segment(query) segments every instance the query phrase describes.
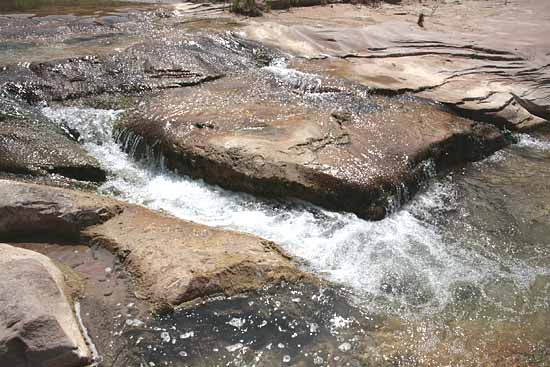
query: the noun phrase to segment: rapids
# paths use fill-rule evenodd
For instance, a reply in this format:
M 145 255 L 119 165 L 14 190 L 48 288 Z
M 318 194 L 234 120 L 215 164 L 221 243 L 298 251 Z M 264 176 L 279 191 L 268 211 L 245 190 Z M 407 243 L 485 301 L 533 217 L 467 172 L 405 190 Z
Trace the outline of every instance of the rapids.
M 504 351 L 508 356 L 526 352 L 527 358 L 545 358 L 546 325 L 550 317 L 550 227 L 548 218 L 550 198 L 550 140 L 518 133 L 517 143 L 483 160 L 441 176 L 436 176 L 429 160 L 425 164 L 426 172 L 432 176 L 422 191 L 401 208 L 391 208 L 392 214 L 378 222 L 362 220 L 352 214 L 332 212 L 301 201 L 269 200 L 231 191 L 170 172 L 151 148 L 137 155 L 142 140 L 137 136 L 113 132 L 115 123 L 125 111 L 53 106 L 43 108 L 43 113 L 68 131 L 78 131 L 80 144 L 108 171 L 108 180 L 97 190 L 101 193 L 203 224 L 255 234 L 278 243 L 291 255 L 301 261 L 304 269 L 331 282 L 333 288 L 317 290 L 298 285 L 267 290 L 263 296 L 213 300 L 199 307 L 178 311 L 172 316 L 146 320 L 120 319 L 111 333 L 124 342 L 116 352 L 115 366 L 156 364 L 173 365 L 227 365 L 240 366 L 285 364 L 326 365 L 356 365 L 357 361 L 377 365 L 411 365 L 424 361 L 426 365 L 454 364 L 478 365 L 484 357 L 493 362 Z M 285 84 L 316 97 L 317 76 L 288 69 L 284 63 L 278 62 L 263 69 Z
M 497 279 L 520 291 L 525 291 L 539 274 L 550 274 L 548 266 L 531 264 L 525 259 L 505 255 L 495 256 L 485 249 L 497 247 L 501 239 L 467 224 L 457 232 L 451 222 L 455 220 L 467 220 L 470 214 L 466 205 L 469 199 L 459 192 L 462 184 L 452 176 L 432 180 L 423 192 L 415 197 L 411 202 L 382 221 L 372 222 L 360 219 L 352 214 L 331 212 L 304 202 L 263 200 L 246 194 L 231 192 L 201 181 L 175 175 L 162 167 L 162 158 L 154 157 L 137 162 L 123 152 L 112 133 L 114 123 L 122 111 L 69 107 L 61 108 L 47 107 L 42 111 L 53 120 L 79 131 L 82 144 L 110 173 L 109 180 L 98 189 L 103 193 L 157 210 L 163 210 L 181 218 L 208 225 L 255 234 L 279 243 L 292 255 L 301 259 L 308 270 L 351 289 L 359 304 L 371 311 L 381 311 L 416 317 L 447 309 L 461 284 L 467 284 L 467 291 L 484 299 L 493 306 L 498 304 L 485 293 Z M 479 170 L 494 165 L 519 149 L 533 149 L 544 152 L 550 150 L 550 143 L 521 134 L 517 146 L 474 165 Z M 120 144 L 137 145 L 136 139 L 129 139 Z

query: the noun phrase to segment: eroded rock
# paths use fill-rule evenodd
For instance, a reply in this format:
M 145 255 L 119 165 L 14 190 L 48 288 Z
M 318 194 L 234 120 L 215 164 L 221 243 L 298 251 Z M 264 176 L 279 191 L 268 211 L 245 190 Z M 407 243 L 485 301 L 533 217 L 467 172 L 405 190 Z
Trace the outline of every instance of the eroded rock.
M 132 133 L 163 154 L 169 167 L 181 173 L 197 177 L 229 189 L 276 197 L 292 197 L 307 200 L 334 210 L 350 211 L 368 219 L 381 219 L 392 208 L 407 200 L 416 190 L 429 173 L 430 161 L 438 169 L 444 169 L 452 164 L 479 159 L 505 145 L 506 141 L 496 128 L 463 119 L 443 111 L 436 106 L 419 100 L 370 97 L 365 90 L 340 81 L 300 74 L 288 76 L 286 70 L 283 78 L 262 75 L 225 78 L 200 87 L 166 91 L 142 104 L 121 124 L 122 139 L 132 138 Z
M 17 248 L 0 243 L 0 365 L 14 367 L 74 367 L 88 365 L 91 361 L 91 354 L 82 336 L 70 303 L 65 294 L 63 274 L 47 257 L 32 251 Z
M 141 295 L 159 306 L 174 306 L 192 299 L 218 293 L 230 294 L 278 283 L 283 280 L 293 281 L 305 277 L 283 251 L 273 243 L 254 236 L 209 227 L 185 221 L 140 207 L 91 194 L 39 185 L 0 180 L 0 239 L 7 236 L 14 238 L 14 234 L 27 235 L 35 231 L 48 238 L 66 238 L 61 229 L 68 228 L 81 238 L 91 244 L 102 244 L 123 259 L 126 267 L 138 281 Z
M 28 184 L 12 181 L 0 180 L 0 239 L 8 240 L 13 239 L 18 241 L 36 238 L 56 238 L 68 240 L 74 240 L 79 238 L 81 230 L 89 226 L 103 222 L 111 218 L 122 210 L 121 203 L 88 193 L 69 190 L 51 189 L 46 186 Z
M 164 302 L 170 305 L 177 305 L 192 299 L 217 293 L 234 294 L 247 290 L 260 288 L 267 284 L 278 283 L 283 280 L 293 281 L 302 276 L 296 269 L 287 255 L 273 243 L 254 236 L 212 228 L 159 214 L 137 206 L 128 206 L 120 215 L 108 222 L 87 229 L 84 234 L 90 237 L 94 243 L 99 243 L 122 255 L 129 269 L 140 276 L 141 286 L 156 302 Z
M 0 171 L 21 174 L 29 174 L 35 176 L 42 176 L 50 174 L 56 174 L 73 179 L 100 182 L 105 180 L 105 173 L 99 166 L 97 160 L 89 155 L 76 141 L 72 140 L 68 134 L 49 120 L 37 109 L 27 105 L 23 102 L 19 101 L 0 90 Z
M 544 0 L 530 0 L 526 2 L 503 4 L 497 1 L 464 1 L 460 4 L 435 2 L 407 2 L 401 8 L 398 16 L 395 7 L 367 8 L 359 9 L 346 5 L 335 5 L 337 9 L 319 7 L 305 10 L 301 9 L 283 17 L 272 17 L 269 21 L 251 22 L 246 31 L 248 37 L 316 61 L 299 64 L 301 68 L 318 71 L 349 78 L 382 92 L 401 93 L 410 92 L 442 102 L 469 117 L 520 130 L 532 129 L 546 123 L 550 115 L 550 94 L 544 84 L 549 77 L 548 58 L 549 40 L 548 3 Z M 417 26 L 418 13 L 425 13 L 425 27 Z
M 193 35 L 181 35 L 181 38 L 142 42 L 109 54 L 81 56 L 38 62 L 21 63 L 6 65 L 0 69 L 0 88 L 13 90 L 22 98 L 30 102 L 43 101 L 62 101 L 107 94 L 125 94 L 138 95 L 152 90 L 190 86 L 221 78 L 225 73 L 248 69 L 255 60 L 257 52 L 262 47 L 254 42 L 242 40 L 230 35 L 214 35 L 209 37 Z

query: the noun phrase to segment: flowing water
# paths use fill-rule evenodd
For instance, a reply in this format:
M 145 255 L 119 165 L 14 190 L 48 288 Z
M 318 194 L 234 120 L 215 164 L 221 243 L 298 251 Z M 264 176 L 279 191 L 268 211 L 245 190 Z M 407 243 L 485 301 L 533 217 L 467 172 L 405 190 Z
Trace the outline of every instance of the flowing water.
M 550 366 L 550 176 L 550 137 L 518 135 L 518 143 L 466 168 L 433 178 L 410 202 L 379 222 L 364 221 L 352 214 L 331 212 L 304 202 L 269 200 L 230 191 L 166 171 L 161 158 L 151 154 L 138 162 L 133 156 L 140 139 L 130 136 L 124 141 L 113 135 L 113 125 L 124 111 L 50 106 L 42 111 L 69 132 L 77 130 L 84 148 L 109 172 L 108 181 L 98 189 L 101 193 L 207 225 L 251 233 L 275 241 L 296 258 L 303 260 L 303 268 L 331 282 L 325 289 L 305 284 L 283 284 L 252 295 L 213 299 L 164 317 L 140 318 L 134 306 L 114 318 L 109 340 L 97 352 L 112 355 L 105 366 L 127 367 L 184 366 L 466 366 Z M 87 14 L 75 23 L 73 14 L 58 18 L 77 29 L 114 24 L 110 33 L 64 35 L 63 28 L 54 24 L 44 28 L 63 41 L 59 44 L 47 38 L 11 38 L 0 44 L 0 58 L 4 64 L 27 60 L 46 60 L 122 49 L 148 35 L 164 37 L 164 32 L 154 33 L 146 15 L 137 15 L 124 9 L 138 6 L 115 1 L 69 0 L 0 0 L 0 13 Z M 262 70 L 315 101 L 323 87 L 320 77 L 290 69 L 278 61 Z M 89 15 L 99 11 L 102 17 L 99 23 Z M 172 24 L 167 31 L 177 32 Z
M 319 334 L 303 332 L 308 338 L 317 337 L 311 348 L 333 345 L 330 365 L 345 365 L 338 355 L 354 346 L 358 362 L 381 364 L 388 355 L 394 365 L 457 363 L 476 366 L 484 358 L 509 354 L 513 366 L 528 361 L 546 363 L 550 346 L 546 331 L 550 324 L 550 141 L 519 134 L 519 143 L 465 169 L 431 181 L 411 202 L 382 221 L 372 222 L 362 220 L 351 214 L 330 212 L 303 202 L 263 200 L 246 194 L 230 192 L 201 181 L 175 175 L 162 167 L 162 159 L 147 159 L 139 163 L 123 152 L 112 133 L 112 128 L 121 111 L 68 107 L 43 110 L 52 120 L 78 130 L 82 144 L 110 173 L 109 179 L 99 190 L 103 193 L 204 224 L 253 233 L 281 244 L 290 254 L 303 260 L 306 269 L 345 288 L 346 296 L 360 312 L 337 306 L 338 301 L 317 302 L 319 295 L 310 290 L 284 290 L 293 294 L 307 294 L 306 310 L 294 313 L 296 329 L 308 330 L 312 323 L 320 325 Z M 306 348 L 307 340 L 295 342 L 287 324 L 281 326 L 273 299 L 241 300 L 224 301 L 157 322 L 142 338 L 148 339 L 148 347 L 138 353 L 146 360 L 168 361 L 172 364 L 184 363 L 244 365 L 254 364 L 264 357 L 264 364 L 295 362 L 327 364 L 327 357 Z M 250 328 L 225 327 L 233 318 L 218 320 L 220 309 L 238 313 L 236 319 L 250 322 Z M 331 327 L 330 316 L 353 321 L 344 338 Z M 171 339 L 167 334 L 193 332 L 204 337 Z M 217 337 L 205 338 L 208 322 L 215 326 Z M 369 331 L 368 324 L 378 317 L 386 320 Z M 270 338 L 272 328 L 281 328 L 287 332 Z M 270 309 L 268 321 L 256 315 L 266 309 Z M 219 351 L 205 357 L 201 347 Z M 155 335 L 159 345 L 151 347 L 151 333 Z M 310 315 L 329 315 L 318 320 L 309 320 Z M 119 143 L 123 145 L 137 144 L 135 139 Z M 178 347 L 180 342 L 188 342 L 186 351 Z M 265 321 L 270 327 L 260 330 Z

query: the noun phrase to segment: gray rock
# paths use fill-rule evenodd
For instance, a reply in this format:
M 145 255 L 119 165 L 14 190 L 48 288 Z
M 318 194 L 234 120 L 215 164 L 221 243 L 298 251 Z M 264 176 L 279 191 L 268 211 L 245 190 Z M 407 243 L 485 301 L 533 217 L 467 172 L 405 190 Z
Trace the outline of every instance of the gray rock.
M 119 52 L 94 56 L 81 56 L 41 62 L 18 63 L 4 66 L 0 74 L 0 89 L 9 89 L 28 102 L 45 101 L 61 101 L 105 94 L 124 94 L 139 95 L 149 91 L 195 85 L 220 78 L 226 73 L 241 70 L 247 70 L 256 59 L 257 51 L 263 47 L 253 41 L 246 41 L 227 35 L 228 36 L 207 37 L 193 36 L 163 41 L 151 41 L 134 45 Z
M 92 194 L 80 193 L 77 201 L 71 191 L 49 189 L 45 186 L 30 185 L 12 181 L 0 180 L 0 240 L 16 239 L 21 240 L 36 238 L 53 238 L 69 240 L 77 240 L 82 229 L 88 226 L 101 223 L 111 218 L 121 210 L 117 202 L 104 200 Z
M 83 148 L 58 126 L 45 117 L 37 108 L 32 107 L 12 96 L 7 92 L 0 90 L 0 172 L 6 172 L 36 176 L 42 176 L 50 174 L 57 174 L 65 177 L 79 180 L 99 182 L 104 181 L 106 177 L 105 172 L 101 169 L 97 160 L 89 155 Z

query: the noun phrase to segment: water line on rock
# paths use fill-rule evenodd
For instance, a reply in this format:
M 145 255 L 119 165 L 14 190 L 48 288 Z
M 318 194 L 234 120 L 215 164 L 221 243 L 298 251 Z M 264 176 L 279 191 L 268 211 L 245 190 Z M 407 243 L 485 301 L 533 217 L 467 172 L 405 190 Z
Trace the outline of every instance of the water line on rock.
M 75 314 L 83 336 L 92 354 L 92 363 L 89 367 L 94 367 L 98 366 L 101 362 L 102 358 L 99 353 L 89 334 L 88 330 L 85 326 L 82 319 L 81 314 L 81 309 L 79 301 L 74 303 Z

